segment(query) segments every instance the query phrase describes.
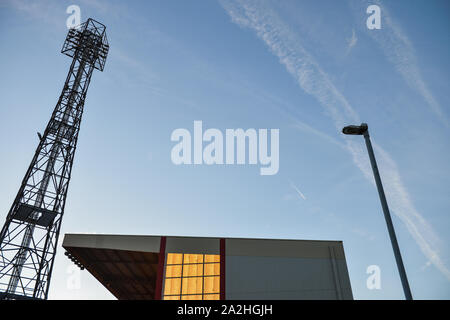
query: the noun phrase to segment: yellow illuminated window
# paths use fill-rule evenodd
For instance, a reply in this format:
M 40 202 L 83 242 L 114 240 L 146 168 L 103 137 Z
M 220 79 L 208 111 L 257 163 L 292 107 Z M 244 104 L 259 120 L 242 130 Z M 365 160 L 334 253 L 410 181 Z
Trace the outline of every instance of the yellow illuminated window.
M 163 300 L 220 300 L 220 255 L 200 254 L 190 254 L 168 253 L 166 262 Z

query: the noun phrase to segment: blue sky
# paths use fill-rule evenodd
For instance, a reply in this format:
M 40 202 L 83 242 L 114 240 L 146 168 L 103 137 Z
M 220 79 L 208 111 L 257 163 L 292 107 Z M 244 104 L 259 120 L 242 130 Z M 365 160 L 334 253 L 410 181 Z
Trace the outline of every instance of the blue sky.
M 413 295 L 416 299 L 450 299 L 449 207 L 450 173 L 448 169 L 450 126 L 449 5 L 447 1 L 245 1 L 235 0 L 213 1 L 16 1 L 2 0 L 0 4 L 0 39 L 2 46 L 0 64 L 0 149 L 0 211 L 6 216 L 37 144 L 36 132 L 44 129 L 59 96 L 71 59 L 59 53 L 66 34 L 67 6 L 80 5 L 82 22 L 91 16 L 106 25 L 110 50 L 104 73 L 95 71 L 88 94 L 61 234 L 70 232 L 337 240 L 343 240 L 354 297 L 358 299 L 403 299 L 403 293 L 386 227 L 362 137 L 344 137 L 339 130 L 346 124 L 368 123 L 387 197 Z M 180 127 L 193 132 L 193 120 L 202 120 L 204 128 L 280 129 L 280 170 L 275 176 L 261 176 L 256 165 L 175 166 L 171 160 L 171 132 Z M 68 289 L 67 282 L 72 273 L 71 264 L 60 248 L 56 259 L 50 291 L 50 299 L 108 299 L 113 297 L 87 271 L 82 272 L 80 289 Z M 366 9 L 371 3 L 381 6 L 382 30 L 368 30 Z M 368 290 L 366 268 L 377 264 L 381 270 L 381 290 Z

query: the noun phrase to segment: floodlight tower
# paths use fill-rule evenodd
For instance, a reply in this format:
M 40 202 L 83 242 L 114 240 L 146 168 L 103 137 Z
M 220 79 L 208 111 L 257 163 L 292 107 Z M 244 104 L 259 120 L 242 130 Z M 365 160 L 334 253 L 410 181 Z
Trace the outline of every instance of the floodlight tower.
M 38 133 L 39 143 L 32 160 L 9 212 L 0 234 L 0 299 L 47 299 L 50 281 L 66 199 L 87 90 L 94 68 L 103 71 L 109 48 L 104 25 L 90 18 L 78 27 L 69 30 L 61 52 L 73 58 L 63 89 L 52 115 L 43 134 Z

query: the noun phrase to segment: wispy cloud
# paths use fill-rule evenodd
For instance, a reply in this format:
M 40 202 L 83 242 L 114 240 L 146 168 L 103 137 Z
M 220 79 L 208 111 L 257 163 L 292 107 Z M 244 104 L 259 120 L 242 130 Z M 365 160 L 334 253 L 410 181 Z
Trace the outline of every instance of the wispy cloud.
M 120 19 L 127 18 L 132 18 L 129 12 L 128 7 L 125 3 L 108 1 L 109 0 L 78 0 L 82 11 L 83 12 L 87 9 L 88 14 L 91 10 L 96 13 L 106 17 L 106 15 L 109 19 L 113 18 L 115 19 L 122 18 Z M 84 20 L 88 18 L 88 16 L 81 18 Z
M 302 131 L 319 137 L 326 141 L 345 149 L 346 147 L 345 143 L 343 143 L 337 139 L 311 126 L 306 123 L 294 118 L 292 119 L 295 123 L 294 127 Z
M 363 8 L 375 3 L 381 8 L 382 30 L 368 30 L 364 27 L 370 35 L 380 47 L 388 60 L 392 63 L 397 71 L 403 78 L 408 85 L 422 97 L 432 112 L 447 126 L 449 126 L 449 121 L 446 114 L 443 111 L 439 103 L 431 92 L 422 76 L 418 65 L 414 47 L 407 35 L 402 29 L 398 23 L 394 20 L 387 7 L 382 4 L 380 0 L 367 0 L 363 2 L 351 2 L 358 15 L 359 20 Z
M 347 49 L 347 55 L 351 50 L 356 44 L 358 40 L 358 37 L 357 39 L 355 31 L 353 28 L 352 32 L 352 36 L 351 38 L 347 40 L 348 44 Z
M 341 127 L 350 119 L 355 122 L 360 122 L 359 117 L 355 112 L 346 99 L 330 80 L 327 74 L 323 71 L 315 60 L 304 48 L 301 44 L 301 40 L 288 28 L 273 10 L 262 1 L 222 1 L 221 3 L 230 15 L 234 22 L 244 27 L 249 27 L 256 31 L 257 35 L 264 41 L 273 54 L 279 58 L 280 63 L 284 65 L 289 73 L 294 76 L 301 88 L 306 92 L 316 97 L 325 108 L 328 114 L 334 119 L 337 128 Z
M 432 262 L 428 261 L 422 266 L 421 270 L 423 271 L 429 267 L 430 265 L 431 267 L 431 263 Z
M 69 5 L 74 4 L 80 6 L 81 12 L 81 19 L 83 23 L 88 18 L 90 14 L 101 15 L 115 18 L 115 19 L 129 16 L 127 6 L 119 3 L 112 3 L 111 1 L 99 0 L 80 0 L 74 3 L 67 3 L 63 1 L 47 0 L 41 0 L 37 1 L 33 0 L 2 0 L 0 3 L 0 7 L 10 8 L 31 18 L 38 20 L 56 27 L 66 27 L 66 20 L 70 15 L 65 11 Z
M 0 8 L 3 7 L 12 9 L 33 19 L 35 19 L 55 27 L 65 27 L 65 19 L 67 15 L 65 13 L 65 8 L 62 3 L 48 0 L 35 1 L 29 0 L 6 0 L 0 3 Z
M 370 241 L 374 241 L 376 239 L 375 236 L 366 230 L 362 228 L 361 228 L 356 227 L 351 229 L 351 232 Z
M 380 174 L 382 175 L 385 191 L 389 198 L 389 205 L 404 224 L 426 257 L 450 280 L 450 271 L 443 261 L 437 248 L 440 246 L 441 241 L 435 233 L 430 225 L 415 208 L 411 199 L 401 179 L 396 163 L 387 152 L 374 142 L 374 147 L 378 162 L 381 166 Z M 362 146 L 350 140 L 348 142 L 349 150 L 353 156 L 353 160 L 371 183 L 375 185 L 367 153 L 362 150 Z
M 317 99 L 326 111 L 327 115 L 332 119 L 338 131 L 346 124 L 360 122 L 358 115 L 342 93 L 338 90 L 327 74 L 301 44 L 303 40 L 289 28 L 266 1 L 222 0 L 221 4 L 230 16 L 233 22 L 242 27 L 246 27 L 255 31 L 257 35 L 267 46 L 285 68 L 297 81 L 300 88 Z M 450 271 L 443 261 L 437 249 L 439 239 L 430 226 L 415 208 L 402 182 L 396 165 L 388 153 L 375 143 L 374 143 L 386 190 L 392 210 L 402 221 L 426 257 L 450 280 Z M 362 144 L 346 138 L 346 148 L 351 154 L 355 163 L 361 170 L 369 181 L 374 182 L 368 158 Z M 410 83 L 420 88 L 429 101 L 433 101 L 420 77 L 414 73 L 414 65 L 407 61 L 402 65 L 395 54 L 394 60 L 399 63 L 399 70 L 406 75 L 411 74 L 416 77 Z M 393 30 L 395 37 L 401 36 L 397 30 Z M 386 21 L 389 26 L 393 21 Z
M 295 190 L 298 196 L 304 200 L 306 200 L 306 197 L 305 196 L 298 188 L 293 182 L 290 182 L 290 186 Z

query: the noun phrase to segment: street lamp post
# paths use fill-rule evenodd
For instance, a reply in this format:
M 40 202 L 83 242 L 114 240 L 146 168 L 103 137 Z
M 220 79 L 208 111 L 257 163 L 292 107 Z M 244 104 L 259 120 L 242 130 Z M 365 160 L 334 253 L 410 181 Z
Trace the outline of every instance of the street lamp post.
M 374 176 L 380 199 L 386 222 L 395 257 L 403 288 L 406 300 L 412 300 L 412 296 L 404 266 L 391 217 L 385 195 L 374 154 L 369 135 L 368 126 L 366 123 L 362 123 L 359 127 L 354 125 L 344 127 L 342 131 L 344 134 L 351 135 L 362 135 L 364 136 Z

